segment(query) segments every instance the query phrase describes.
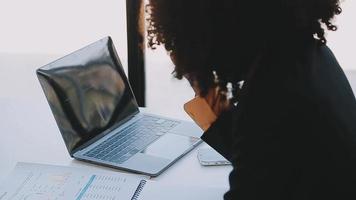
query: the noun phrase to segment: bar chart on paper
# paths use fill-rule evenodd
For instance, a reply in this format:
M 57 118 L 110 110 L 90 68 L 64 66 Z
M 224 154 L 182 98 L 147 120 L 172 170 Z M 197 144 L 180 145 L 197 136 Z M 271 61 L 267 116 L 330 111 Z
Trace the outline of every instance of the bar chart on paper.
M 138 177 L 128 176 L 121 174 L 114 175 L 96 174 L 73 168 L 51 166 L 20 163 L 16 167 L 4 185 L 0 186 L 0 200 L 66 200 L 70 199 L 77 200 L 105 200 L 126 199 L 130 199 L 135 192 L 136 189 L 143 177 Z

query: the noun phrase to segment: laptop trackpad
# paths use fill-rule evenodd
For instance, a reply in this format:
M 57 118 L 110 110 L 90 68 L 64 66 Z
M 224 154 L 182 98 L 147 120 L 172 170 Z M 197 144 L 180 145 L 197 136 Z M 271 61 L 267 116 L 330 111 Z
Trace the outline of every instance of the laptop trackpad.
M 139 172 L 141 172 L 146 173 L 151 175 L 155 175 L 157 174 L 167 166 L 171 162 L 170 160 L 158 157 L 146 155 L 141 153 L 137 153 L 132 157 L 128 160 L 119 166 L 125 167 Z
M 176 159 L 193 146 L 200 139 L 194 137 L 172 134 L 169 133 L 162 136 L 139 153 L 136 154 L 120 166 L 125 167 L 135 170 L 151 174 L 157 174 L 170 164 L 170 163 Z
M 142 154 L 159 157 L 171 160 L 173 160 L 177 158 L 183 154 L 183 153 L 189 149 L 198 141 L 199 141 L 199 138 L 192 137 L 188 136 L 173 134 L 168 133 L 162 136 L 157 140 L 142 151 L 141 152 Z

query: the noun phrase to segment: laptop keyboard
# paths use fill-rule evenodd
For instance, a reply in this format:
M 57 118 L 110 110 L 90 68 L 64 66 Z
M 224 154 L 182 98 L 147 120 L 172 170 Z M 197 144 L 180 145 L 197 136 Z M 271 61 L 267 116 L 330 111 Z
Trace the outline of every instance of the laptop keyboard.
M 142 150 L 158 138 L 163 134 L 166 133 L 177 125 L 179 124 L 179 122 L 145 115 L 145 116 L 140 119 L 136 122 L 127 127 L 123 130 L 107 139 L 91 150 L 85 153 L 85 156 L 119 164 L 124 162 L 137 153 Z

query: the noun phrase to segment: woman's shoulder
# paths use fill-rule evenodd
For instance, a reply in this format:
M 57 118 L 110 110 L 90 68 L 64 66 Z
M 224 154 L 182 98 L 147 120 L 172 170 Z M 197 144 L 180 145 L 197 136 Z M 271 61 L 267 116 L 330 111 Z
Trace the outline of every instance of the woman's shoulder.
M 276 52 L 277 53 L 267 54 L 264 62 L 261 67 L 260 79 L 267 79 L 276 86 L 277 90 L 287 92 L 298 95 L 315 99 L 319 96 L 320 98 L 329 95 L 339 95 L 332 89 L 338 89 L 346 93 L 349 97 L 353 96 L 351 88 L 343 70 L 331 49 L 326 45 L 321 45 L 314 41 L 304 45 L 295 46 L 287 45 Z
M 309 65 L 303 67 L 307 67 L 305 76 L 309 79 L 306 80 L 313 95 L 317 100 L 326 102 L 329 101 L 328 104 L 333 103 L 345 101 L 353 102 L 356 103 L 354 95 L 352 89 L 346 76 L 344 71 L 340 65 L 337 59 L 330 48 L 325 45 L 317 46 L 313 48 L 310 54 L 310 57 L 308 61 Z
M 321 110 L 336 109 L 355 113 L 354 119 L 356 120 L 356 101 L 350 85 L 343 71 L 336 58 L 328 46 L 324 45 L 320 45 L 315 42 L 300 48 L 289 47 L 276 53 L 268 53 L 262 61 L 255 75 L 251 81 L 249 95 L 250 105 L 262 99 L 270 105 L 276 105 L 275 107 L 284 110 L 284 107 L 295 107 L 295 105 L 302 105 L 296 107 L 315 107 Z

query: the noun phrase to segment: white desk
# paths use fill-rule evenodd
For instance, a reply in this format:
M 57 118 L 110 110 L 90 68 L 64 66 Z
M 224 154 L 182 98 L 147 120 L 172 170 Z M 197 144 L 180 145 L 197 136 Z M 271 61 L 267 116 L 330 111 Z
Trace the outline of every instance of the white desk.
M 112 169 L 101 167 L 73 160 L 68 154 L 47 102 L 35 74 L 35 69 L 49 62 L 59 56 L 23 55 L 14 55 L 0 54 L 0 157 L 0 181 L 4 178 L 19 161 L 72 166 L 77 166 L 93 168 L 98 168 L 106 170 L 116 171 Z M 164 65 L 170 65 L 167 60 L 162 59 L 158 60 L 148 60 L 148 89 L 147 93 L 148 103 L 148 110 L 165 115 L 183 119 L 187 119 L 187 117 L 181 108 L 184 102 L 192 97 L 193 93 L 186 82 L 180 82 L 173 79 L 170 75 L 171 68 Z M 228 175 L 232 168 L 230 166 L 218 167 L 201 167 L 196 158 L 197 153 L 197 149 L 195 149 L 171 167 L 158 177 L 153 179 L 162 183 L 171 184 L 186 184 L 228 188 Z M 356 86 L 356 72 L 348 72 L 352 85 Z
M 19 161 L 71 166 L 98 168 L 113 171 L 117 170 L 97 166 L 74 160 L 69 156 L 45 97 L 35 74 L 35 69 L 59 57 L 57 56 L 23 55 L 0 54 L 0 171 L 0 182 L 5 177 Z M 169 65 L 169 62 L 162 60 L 158 61 L 150 61 L 152 66 L 160 66 L 148 68 L 148 111 L 153 111 L 157 113 L 182 119 L 188 119 L 182 108 L 183 103 L 192 97 L 193 93 L 186 82 L 180 82 L 173 79 L 170 74 L 170 68 L 161 65 Z M 202 167 L 198 162 L 197 157 L 197 149 L 195 149 L 171 167 L 158 177 L 153 179 L 165 184 L 185 184 L 224 187 L 228 188 L 228 175 L 232 168 L 230 166 L 218 167 Z M 161 73 L 156 73 L 158 69 Z

